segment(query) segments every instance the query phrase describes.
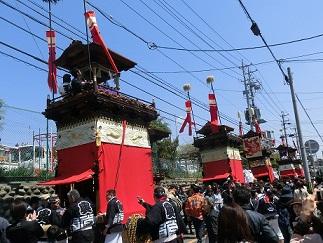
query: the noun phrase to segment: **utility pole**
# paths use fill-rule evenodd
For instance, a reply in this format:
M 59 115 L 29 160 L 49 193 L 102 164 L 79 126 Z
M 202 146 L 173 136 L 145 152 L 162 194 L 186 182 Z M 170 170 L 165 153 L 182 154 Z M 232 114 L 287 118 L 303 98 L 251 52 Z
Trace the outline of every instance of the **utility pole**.
M 293 79 L 290 67 L 287 68 L 288 72 L 288 84 L 290 87 L 291 94 L 296 123 L 299 141 L 300 147 L 301 156 L 303 163 L 305 176 L 306 180 L 309 185 L 310 188 L 312 188 L 311 183 L 311 178 L 310 176 L 308 162 L 306 157 L 305 146 L 304 146 L 302 133 L 300 123 L 297 106 L 294 89 L 293 83 Z
M 253 130 L 253 126 L 252 117 L 253 116 L 250 101 L 250 93 L 249 89 L 250 85 L 250 81 L 249 76 L 247 80 L 246 75 L 245 67 L 246 69 L 246 67 L 242 61 L 243 80 L 245 89 L 243 93 L 244 94 L 245 94 L 247 102 L 247 110 L 249 118 L 250 130 Z
M 288 141 L 286 129 L 286 125 L 288 124 L 286 120 L 285 119 L 286 116 L 288 116 L 288 114 L 285 114 L 283 111 L 281 115 L 282 119 L 282 122 L 284 135 L 286 146 L 287 148 L 288 146 Z
M 294 130 L 294 134 L 296 141 L 297 150 L 300 155 L 300 148 L 298 135 L 297 130 L 297 128 L 293 127 L 292 129 Z

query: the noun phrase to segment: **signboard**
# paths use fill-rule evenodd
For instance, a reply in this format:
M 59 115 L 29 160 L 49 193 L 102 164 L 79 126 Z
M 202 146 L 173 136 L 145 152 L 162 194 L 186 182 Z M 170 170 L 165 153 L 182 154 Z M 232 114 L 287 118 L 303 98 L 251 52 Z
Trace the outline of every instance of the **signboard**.
M 261 157 L 262 155 L 262 151 L 260 138 L 257 136 L 249 138 L 247 138 L 243 139 L 244 150 L 247 159 L 250 158 Z
M 317 141 L 313 140 L 309 140 L 305 142 L 305 147 L 306 153 L 312 155 L 310 154 L 314 154 L 318 152 L 319 150 L 319 145 Z

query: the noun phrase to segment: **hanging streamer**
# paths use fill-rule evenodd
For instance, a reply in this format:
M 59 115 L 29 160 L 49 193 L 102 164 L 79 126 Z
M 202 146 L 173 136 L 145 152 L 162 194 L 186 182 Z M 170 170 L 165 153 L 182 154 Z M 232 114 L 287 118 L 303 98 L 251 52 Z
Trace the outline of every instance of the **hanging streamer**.
M 49 51 L 48 66 L 48 84 L 49 88 L 53 93 L 57 93 L 57 70 L 55 62 L 56 56 L 56 44 L 55 31 L 46 31 L 46 35 L 48 44 Z
M 118 68 L 117 67 L 112 57 L 106 44 L 105 43 L 103 38 L 100 33 L 97 23 L 94 11 L 88 11 L 84 14 L 87 20 L 88 29 L 89 27 L 92 36 L 93 42 L 101 46 L 104 52 L 108 59 L 108 60 L 112 67 L 113 71 L 117 74 L 119 74 Z
M 192 101 L 188 100 L 185 102 L 186 110 L 186 117 L 180 129 L 179 134 L 180 132 L 181 134 L 188 123 L 189 132 L 189 136 L 193 135 L 192 134 L 192 125 L 193 121 L 192 123 L 191 113 L 192 109 L 191 102 Z
M 254 118 L 254 122 L 253 120 L 256 132 L 257 133 L 261 134 L 262 132 L 259 124 L 256 118 Z

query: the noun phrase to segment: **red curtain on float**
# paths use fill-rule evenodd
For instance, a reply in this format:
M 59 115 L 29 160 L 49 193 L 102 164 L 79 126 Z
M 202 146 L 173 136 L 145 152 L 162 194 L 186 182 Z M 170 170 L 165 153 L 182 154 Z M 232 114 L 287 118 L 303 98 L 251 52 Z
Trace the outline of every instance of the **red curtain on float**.
M 149 203 L 153 204 L 153 177 L 151 155 L 151 148 L 143 148 L 124 145 L 120 154 L 120 145 L 112 144 L 102 143 L 100 148 L 99 155 L 99 212 L 105 212 L 107 203 L 105 198 L 106 190 L 116 188 L 117 196 L 123 204 L 126 220 L 132 213 L 144 213 L 144 208 L 138 204 L 137 196 L 139 196 Z
M 86 180 L 92 179 L 94 174 L 93 167 L 97 158 L 97 148 L 93 142 L 86 144 L 60 150 L 57 151 L 57 153 L 59 164 L 58 162 L 57 176 L 50 180 L 43 182 L 39 183 L 39 185 L 61 185 L 74 184 Z M 85 197 L 88 195 L 80 195 Z
M 273 170 L 271 166 L 261 165 L 263 166 L 258 166 L 251 168 L 253 175 L 257 178 L 266 176 L 268 177 L 270 182 L 273 182 L 275 178 L 273 172 Z
M 232 160 L 227 159 L 223 160 L 215 161 L 204 163 L 203 166 L 203 170 L 205 174 L 203 179 L 201 180 L 203 181 L 220 180 L 225 179 L 229 176 L 231 175 L 232 176 L 234 181 L 244 183 L 244 179 L 242 163 L 241 160 Z
M 89 143 L 87 144 L 81 145 L 74 147 L 63 149 L 57 151 L 57 155 L 59 160 L 58 167 L 58 177 L 63 175 L 65 176 L 81 174 L 90 169 L 92 169 L 97 159 L 97 148 L 94 143 Z
M 242 162 L 241 160 L 236 160 L 230 159 L 230 163 L 231 171 L 232 171 L 231 173 L 234 181 L 238 182 L 243 183 L 245 182 L 245 178 L 244 178 Z

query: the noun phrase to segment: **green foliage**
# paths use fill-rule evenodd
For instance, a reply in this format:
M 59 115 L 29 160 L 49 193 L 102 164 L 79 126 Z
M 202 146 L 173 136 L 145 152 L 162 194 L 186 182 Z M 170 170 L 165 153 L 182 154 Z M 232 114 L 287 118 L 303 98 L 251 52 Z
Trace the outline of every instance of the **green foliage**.
M 164 131 L 170 133 L 171 133 L 171 131 L 168 124 L 165 122 L 164 122 L 162 118 L 158 118 L 158 119 L 151 122 L 150 121 L 149 127 L 154 129 Z
M 172 170 L 173 171 L 174 171 L 176 167 L 177 153 L 177 148 L 179 144 L 179 142 L 178 138 L 177 138 L 173 140 L 170 138 L 165 138 L 160 141 L 156 142 L 153 146 L 153 155 L 154 171 L 160 173 L 164 174 L 168 177 Z
M 43 180 L 48 179 L 54 177 L 54 173 L 49 171 L 48 173 L 46 170 L 42 170 L 38 171 L 35 173 L 33 169 L 30 167 L 19 167 L 10 170 L 6 170 L 2 168 L 0 168 L 0 177 L 32 177 L 39 178 L 39 180 Z
M 278 161 L 280 160 L 280 156 L 278 152 L 275 152 L 271 154 L 270 159 L 271 163 L 273 168 L 278 169 L 279 166 L 277 162 Z
M 200 156 L 199 149 L 195 147 L 191 144 L 183 144 L 185 145 L 180 145 L 178 148 L 178 153 L 179 159 L 185 159 L 194 160 L 199 158 Z
M 32 168 L 24 167 L 20 167 L 13 169 L 9 170 L 5 170 L 1 168 L 0 171 L 0 176 L 7 177 L 30 177 L 34 175 Z

